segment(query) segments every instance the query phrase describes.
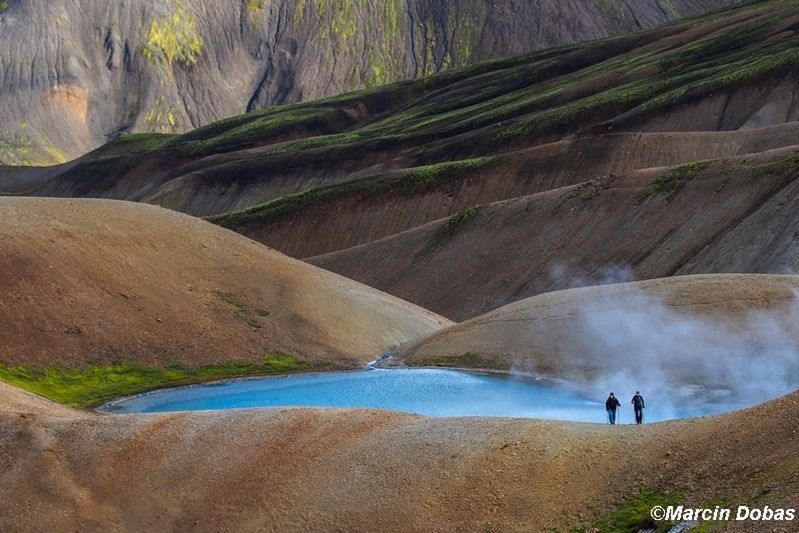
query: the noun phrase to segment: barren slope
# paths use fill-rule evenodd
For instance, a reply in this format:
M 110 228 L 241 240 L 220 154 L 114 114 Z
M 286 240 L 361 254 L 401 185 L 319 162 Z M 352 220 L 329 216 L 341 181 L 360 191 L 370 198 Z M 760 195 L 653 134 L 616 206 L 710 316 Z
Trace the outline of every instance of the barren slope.
M 502 419 L 432 419 L 374 411 L 298 410 L 235 411 L 141 416 L 102 416 L 78 413 L 56 413 L 51 406 L 29 397 L 25 408 L 0 400 L 0 529 L 13 531 L 72 530 L 162 531 L 167 530 L 366 530 L 399 531 L 441 530 L 564 531 L 589 525 L 597 518 L 631 501 L 641 489 L 663 491 L 678 503 L 798 507 L 799 437 L 799 398 L 795 394 L 751 410 L 718 417 L 634 427 Z M 763 524 L 746 522 L 723 528 L 749 532 Z M 768 531 L 789 531 L 793 524 L 769 523 Z M 0 398 L 22 394 L 0 383 Z
M 547 377 L 590 380 L 605 374 L 631 372 L 649 380 L 668 380 L 676 384 L 719 385 L 735 391 L 736 364 L 779 373 L 766 385 L 777 387 L 777 380 L 799 380 L 799 361 L 795 349 L 799 334 L 797 325 L 799 276 L 727 274 L 670 277 L 669 278 L 556 291 L 521 300 L 409 343 L 398 350 L 400 359 L 412 365 L 436 364 L 522 370 Z M 755 381 L 757 376 L 750 374 L 747 379 Z M 780 357 L 768 357 L 778 351 Z
M 589 181 L 520 198 L 467 209 L 460 214 L 359 246 L 309 259 L 310 262 L 380 289 L 457 320 L 469 318 L 525 297 L 572 286 L 590 285 L 619 278 L 620 268 L 625 278 L 646 279 L 682 274 L 726 272 L 761 272 L 782 273 L 799 271 L 796 235 L 799 230 L 799 222 L 793 206 L 799 193 L 799 158 L 795 147 L 735 158 L 687 164 L 680 166 L 606 175 Z M 346 222 L 330 222 L 336 229 L 354 231 Z
M 193 218 L 152 206 L 111 201 L 0 198 L 0 294 L 0 319 L 4 325 L 0 334 L 0 363 L 39 369 L 46 366 L 80 367 L 90 363 L 130 362 L 159 367 L 170 364 L 199 365 L 232 361 L 258 361 L 267 353 L 289 353 L 312 365 L 353 366 L 375 358 L 384 348 L 439 328 L 448 322 L 415 306 L 359 284 L 292 259 L 227 230 Z
M 0 164 L 47 164 L 77 157 L 122 131 L 180 132 L 259 107 L 302 101 L 428 74 L 451 67 L 631 31 L 734 4 L 734 0 L 613 1 L 600 3 L 584 0 L 530 2 L 516 1 L 490 5 L 480 1 L 387 0 L 314 2 L 278 0 L 153 0 L 111 3 L 103 0 L 11 1 L 0 4 Z

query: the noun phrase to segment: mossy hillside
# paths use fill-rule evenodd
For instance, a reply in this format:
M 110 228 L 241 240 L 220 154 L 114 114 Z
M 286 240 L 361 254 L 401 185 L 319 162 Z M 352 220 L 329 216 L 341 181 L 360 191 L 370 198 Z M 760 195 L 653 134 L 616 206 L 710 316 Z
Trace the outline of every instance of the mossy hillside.
M 690 162 L 671 168 L 658 177 L 648 186 L 643 190 L 639 196 L 639 201 L 644 201 L 656 195 L 665 195 L 667 200 L 671 199 L 689 182 L 710 166 L 710 162 Z
M 730 177 L 741 176 L 753 180 L 769 178 L 780 180 L 785 184 L 799 178 L 799 152 L 793 151 L 786 156 L 767 162 L 749 161 L 745 159 L 741 159 L 736 169 L 733 164 L 709 161 L 690 162 L 673 167 L 667 170 L 654 179 L 640 194 L 638 198 L 639 204 L 655 197 L 663 197 L 667 201 L 671 200 L 690 182 L 711 167 L 714 174 L 725 174 Z
M 177 365 L 171 365 L 159 368 L 129 363 L 99 364 L 73 369 L 50 367 L 37 371 L 21 366 L 7 366 L 0 364 L 0 380 L 60 403 L 77 408 L 95 407 L 114 398 L 160 388 L 212 381 L 226 378 L 303 371 L 311 369 L 309 364 L 291 355 L 276 353 L 264 354 L 261 362 L 231 362 L 220 365 L 206 365 L 194 368 Z
M 377 88 L 370 88 L 312 102 L 266 108 L 248 114 L 228 118 L 194 130 L 175 139 L 172 144 L 186 154 L 198 155 L 272 142 L 283 134 L 290 133 L 298 137 L 304 134 L 325 133 L 341 138 L 337 130 L 357 125 L 349 115 L 349 110 L 360 106 L 370 111 L 365 120 L 374 115 L 379 116 L 389 114 L 392 108 L 399 107 L 427 92 L 434 91 L 466 79 L 487 74 L 495 70 L 507 69 L 534 61 L 551 59 L 581 46 L 575 45 L 559 49 L 547 50 L 526 56 L 503 59 L 444 71 L 420 80 L 401 81 Z M 282 152 L 295 151 L 326 144 L 332 144 L 338 140 L 316 140 L 312 142 L 308 139 L 293 150 L 283 147 Z M 363 134 L 354 132 L 349 135 L 349 141 L 379 138 L 367 129 Z M 298 3 L 296 10 L 302 11 L 302 3 Z
M 243 0 L 243 4 L 245 9 L 248 13 L 254 13 L 260 11 L 264 9 L 266 0 Z
M 121 135 L 109 143 L 110 146 L 118 145 L 124 146 L 126 150 L 136 152 L 147 152 L 155 150 L 167 145 L 172 140 L 176 137 L 174 134 L 169 134 L 150 132 L 152 133 L 133 133 Z
M 348 50 L 357 49 L 364 36 L 359 36 L 359 29 L 364 27 L 379 28 L 380 34 L 376 41 L 366 40 L 370 45 L 365 54 L 368 60 L 365 72 L 358 72 L 358 68 L 351 73 L 351 77 L 364 79 L 366 87 L 376 87 L 397 81 L 405 76 L 405 44 L 407 33 L 405 14 L 406 6 L 405 0 L 386 0 L 379 2 L 372 2 L 368 0 L 296 0 L 292 15 L 294 23 L 300 26 L 307 26 L 313 23 L 319 24 L 319 37 L 328 42 L 331 48 L 338 54 L 344 54 Z
M 286 196 L 261 205 L 206 218 L 211 222 L 230 228 L 264 225 L 278 221 L 324 203 L 349 197 L 367 198 L 385 194 L 413 195 L 423 193 L 455 180 L 462 180 L 471 173 L 486 170 L 493 162 L 494 158 L 479 158 L 467 160 L 449 162 L 407 169 L 400 172 L 313 189 L 300 193 Z
M 196 19 L 182 0 L 174 0 L 171 12 L 163 15 L 156 15 L 151 21 L 140 51 L 144 58 L 156 65 L 161 87 L 166 86 L 166 81 L 174 77 L 173 69 L 177 65 L 188 69 L 196 64 L 203 50 L 203 40 L 198 30 Z M 160 92 L 154 98 L 144 116 L 145 122 L 151 131 L 167 133 L 177 130 L 180 114 L 172 98 Z
M 661 45 L 644 33 L 556 50 L 477 68 L 459 69 L 424 80 L 404 82 L 379 90 L 366 91 L 317 102 L 314 106 L 298 105 L 211 126 L 206 131 L 215 137 L 202 139 L 202 129 L 183 140 L 193 145 L 197 152 L 273 140 L 284 133 L 308 131 L 312 136 L 282 145 L 273 153 L 296 153 L 326 145 L 345 145 L 381 140 L 385 145 L 420 144 L 491 126 L 499 128 L 474 150 L 493 151 L 518 140 L 567 131 L 612 119 L 617 126 L 642 120 L 674 106 L 720 92 L 725 92 L 799 69 L 799 43 L 791 39 L 776 39 L 763 46 L 764 38 L 774 32 L 781 19 L 768 10 L 751 8 L 753 17 L 728 29 L 711 30 L 678 46 Z M 653 35 L 675 35 L 701 26 L 701 20 L 657 30 Z M 370 111 L 363 118 L 347 119 L 344 110 L 362 104 Z
M 161 63 L 170 67 L 177 62 L 187 67 L 195 65 L 203 49 L 203 41 L 197 29 L 197 22 L 180 0 L 176 0 L 174 10 L 168 15 L 156 16 L 151 22 L 142 49 L 142 53 L 148 60 Z
M 444 71 L 422 79 L 401 81 L 377 88 L 371 88 L 310 102 L 265 108 L 243 115 L 227 118 L 189 132 L 173 139 L 171 146 L 188 155 L 201 155 L 283 141 L 283 135 L 296 139 L 311 134 L 295 144 L 275 148 L 274 153 L 296 152 L 319 146 L 355 141 L 398 138 L 390 132 L 378 135 L 368 127 L 372 117 L 378 118 L 392 114 L 392 110 L 405 108 L 408 101 L 412 101 L 426 93 L 436 91 L 471 78 L 488 75 L 493 71 L 509 69 L 532 61 L 549 60 L 578 47 L 578 45 L 561 49 L 549 50 L 527 56 L 510 58 Z M 358 108 L 366 109 L 367 113 L 359 127 L 358 119 L 353 118 L 351 110 Z M 348 133 L 341 132 L 354 127 L 358 129 Z
M 388 160 L 399 156 L 405 166 L 418 167 L 508 152 L 576 133 L 635 130 L 641 123 L 672 108 L 721 94 L 731 94 L 743 86 L 762 87 L 799 75 L 799 42 L 791 37 L 791 16 L 799 15 L 799 5 L 771 0 L 652 30 L 581 45 L 574 45 L 462 68 L 455 68 L 422 79 L 406 81 L 306 103 L 270 108 L 221 121 L 151 146 L 165 164 L 180 168 L 178 172 L 201 171 L 209 165 L 238 165 L 235 172 L 208 172 L 208 179 L 260 179 L 259 168 L 265 167 L 300 173 L 324 160 L 337 176 L 343 170 L 336 165 L 345 164 L 348 172 L 357 172 L 361 163 L 370 165 L 384 155 Z M 173 107 L 178 104 L 169 99 L 153 102 L 149 113 L 154 131 L 168 131 L 184 118 Z M 257 156 L 235 152 L 253 147 L 260 148 Z M 369 16 L 381 16 L 376 2 L 371 4 Z M 225 154 L 222 158 L 203 160 L 202 155 Z M 318 9 L 307 2 L 295 9 Z M 123 173 L 109 168 L 118 178 Z
M 482 206 L 476 205 L 464 211 L 448 218 L 446 222 L 438 228 L 435 235 L 437 239 L 451 238 L 452 237 L 472 220 L 478 217 L 482 209 Z
M 413 138 L 423 141 L 435 136 L 451 135 L 527 115 L 531 116 L 502 129 L 495 140 L 503 142 L 535 133 L 555 132 L 598 117 L 602 119 L 625 113 L 625 120 L 641 119 L 677 104 L 722 90 L 727 90 L 793 69 L 799 64 L 799 49 L 794 41 L 778 42 L 753 54 L 749 47 L 754 39 L 779 22 L 773 17 L 763 17 L 736 29 L 690 44 L 690 51 L 637 51 L 640 42 L 632 38 L 612 40 L 589 49 L 578 47 L 569 53 L 535 66 L 515 65 L 504 71 L 493 71 L 475 82 L 472 94 L 463 98 L 432 98 L 421 104 L 353 131 L 355 139 L 378 137 L 391 133 L 400 141 Z M 589 85 L 575 92 L 575 86 L 618 70 L 618 78 Z M 647 67 L 657 67 L 661 74 L 638 79 Z M 720 59 L 718 55 L 719 41 L 726 43 L 727 55 Z M 686 70 L 685 58 L 690 58 L 697 63 Z
M 64 163 L 68 160 L 68 156 L 51 142 L 46 135 L 41 134 L 30 126 L 27 122 L 22 121 L 15 124 L 0 124 L 0 165 L 33 166 L 41 166 Z

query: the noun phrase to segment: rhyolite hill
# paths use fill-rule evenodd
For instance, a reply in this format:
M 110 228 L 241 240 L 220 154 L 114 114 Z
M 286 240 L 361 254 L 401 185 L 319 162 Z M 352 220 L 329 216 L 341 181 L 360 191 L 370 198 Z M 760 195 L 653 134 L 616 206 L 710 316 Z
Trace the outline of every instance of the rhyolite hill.
M 123 132 L 183 132 L 248 110 L 311 99 L 424 75 L 500 57 L 632 31 L 735 4 L 737 0 L 547 0 L 543 1 L 421 0 L 141 0 L 126 2 L 99 0 L 1 0 L 0 5 L 0 164 L 53 164 L 77 157 Z
M 775 0 L 759 2 L 642 32 L 449 70 L 429 77 L 307 103 L 267 109 L 217 122 L 183 135 L 127 135 L 67 165 L 45 169 L 0 168 L 0 188 L 20 195 L 109 197 L 153 203 L 209 219 L 284 252 L 378 288 L 459 321 L 523 298 L 577 284 L 601 283 L 609 270 L 622 266 L 635 279 L 718 272 L 791 272 L 799 268 L 794 235 L 799 229 L 795 213 L 788 207 L 796 193 L 799 102 L 799 4 Z
M 0 320 L 6 325 L 0 333 L 0 378 L 67 404 L 87 406 L 112 396 L 156 387 L 240 375 L 303 370 L 361 368 L 387 348 L 451 325 L 449 321 L 387 294 L 291 258 L 223 228 L 189 216 L 146 204 L 90 199 L 12 198 L 0 198 L 0 293 Z

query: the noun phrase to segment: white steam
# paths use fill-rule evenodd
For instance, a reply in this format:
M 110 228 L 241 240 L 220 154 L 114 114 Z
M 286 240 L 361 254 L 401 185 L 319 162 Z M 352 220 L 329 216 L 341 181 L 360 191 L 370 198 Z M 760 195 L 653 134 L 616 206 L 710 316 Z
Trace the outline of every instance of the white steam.
M 646 414 L 649 421 L 713 413 L 762 402 L 799 389 L 799 297 L 777 308 L 743 311 L 735 318 L 682 312 L 637 288 L 629 286 L 615 296 L 590 304 L 581 311 L 577 324 L 586 347 L 599 358 L 596 379 L 590 384 L 591 394 L 602 400 L 613 390 L 622 403 L 622 423 L 633 421 L 631 397 L 639 389 L 647 402 Z

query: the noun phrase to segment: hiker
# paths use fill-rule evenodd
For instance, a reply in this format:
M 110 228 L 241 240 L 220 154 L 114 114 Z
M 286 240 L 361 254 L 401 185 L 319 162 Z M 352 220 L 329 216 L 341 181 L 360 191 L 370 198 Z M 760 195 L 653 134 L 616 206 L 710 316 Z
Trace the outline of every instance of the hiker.
M 636 424 L 642 424 L 643 420 L 643 410 L 645 407 L 645 403 L 643 398 L 640 393 L 640 391 L 636 391 L 635 395 L 633 397 L 631 402 L 634 408 Z
M 615 396 L 612 391 L 606 401 L 606 409 L 608 416 L 609 424 L 615 425 L 616 421 L 616 416 L 617 408 L 621 405 L 619 401 Z

